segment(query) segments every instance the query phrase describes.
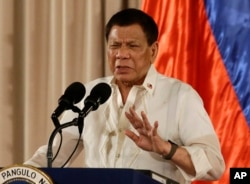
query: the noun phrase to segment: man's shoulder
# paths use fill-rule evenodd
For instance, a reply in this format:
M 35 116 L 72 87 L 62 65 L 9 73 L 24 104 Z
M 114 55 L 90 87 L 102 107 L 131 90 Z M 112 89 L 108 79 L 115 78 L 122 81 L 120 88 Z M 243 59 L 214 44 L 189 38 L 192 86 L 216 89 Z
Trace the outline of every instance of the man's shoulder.
M 159 73 L 158 76 L 158 82 L 163 85 L 166 85 L 174 87 L 182 88 L 186 89 L 193 88 L 192 86 L 184 81 L 181 80 L 177 78 L 167 76 Z

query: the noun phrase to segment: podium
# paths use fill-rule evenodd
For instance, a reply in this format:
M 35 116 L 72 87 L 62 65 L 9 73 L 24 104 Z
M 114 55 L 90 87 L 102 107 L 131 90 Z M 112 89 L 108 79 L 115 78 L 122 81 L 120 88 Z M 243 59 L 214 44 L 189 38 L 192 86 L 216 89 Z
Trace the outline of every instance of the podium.
M 32 166 L 26 165 L 20 165 L 17 164 L 3 168 L 0 168 L 0 183 L 25 183 L 54 184 L 69 184 L 73 183 L 93 184 L 152 184 L 179 184 L 178 182 L 149 170 L 140 170 L 117 168 L 37 168 Z
M 146 174 L 144 173 L 149 173 L 149 171 L 137 170 L 129 169 L 125 169 L 97 168 L 40 168 L 40 170 L 41 170 L 45 173 L 52 179 L 55 184 L 74 184 L 78 183 L 89 184 L 160 184 L 160 182 L 156 181 Z

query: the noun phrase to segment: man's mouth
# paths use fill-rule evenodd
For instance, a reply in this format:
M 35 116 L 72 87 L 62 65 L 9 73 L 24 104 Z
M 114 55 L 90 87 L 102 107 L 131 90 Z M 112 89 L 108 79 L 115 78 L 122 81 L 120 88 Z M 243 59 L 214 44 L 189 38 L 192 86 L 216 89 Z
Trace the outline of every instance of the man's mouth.
M 127 73 L 131 68 L 127 66 L 117 66 L 116 68 L 116 72 L 121 73 Z

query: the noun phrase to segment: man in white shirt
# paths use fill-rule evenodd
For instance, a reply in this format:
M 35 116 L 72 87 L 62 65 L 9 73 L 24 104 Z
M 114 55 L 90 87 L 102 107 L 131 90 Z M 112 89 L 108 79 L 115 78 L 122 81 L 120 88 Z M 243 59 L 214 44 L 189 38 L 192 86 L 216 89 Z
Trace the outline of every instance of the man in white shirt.
M 84 163 L 86 167 L 148 169 L 184 184 L 188 184 L 195 180 L 216 180 L 220 178 L 225 168 L 224 160 L 221 153 L 219 142 L 211 122 L 203 106 L 203 102 L 195 90 L 190 86 L 178 80 L 164 76 L 158 73 L 152 64 L 158 52 L 158 29 L 153 19 L 142 11 L 135 9 L 125 9 L 113 15 L 106 26 L 107 54 L 113 76 L 97 79 L 85 85 L 87 94 L 97 83 L 104 82 L 110 85 L 112 90 L 110 98 L 95 111 L 89 113 L 85 120 L 82 136 L 82 143 L 78 147 L 77 153 L 84 150 Z M 63 144 L 59 154 L 53 162 L 53 167 L 61 167 L 73 150 L 79 136 L 78 127 L 71 127 L 63 130 Z M 46 155 L 48 146 L 43 146 L 25 163 L 38 167 L 47 167 Z M 67 111 L 60 123 L 72 121 L 78 114 L 71 111 Z M 84 106 L 83 99 L 79 104 L 79 109 Z M 58 146 L 58 139 L 54 145 L 54 151 Z

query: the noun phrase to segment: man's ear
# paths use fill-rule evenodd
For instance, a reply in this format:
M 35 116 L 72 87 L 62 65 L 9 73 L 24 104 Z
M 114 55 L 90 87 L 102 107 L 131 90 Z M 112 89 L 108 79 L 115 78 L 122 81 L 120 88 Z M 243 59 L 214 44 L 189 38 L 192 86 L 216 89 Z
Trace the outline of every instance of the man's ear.
M 158 44 L 159 46 L 158 41 L 155 41 L 151 46 L 151 59 L 152 57 L 151 62 L 152 64 L 155 59 L 158 53 Z

